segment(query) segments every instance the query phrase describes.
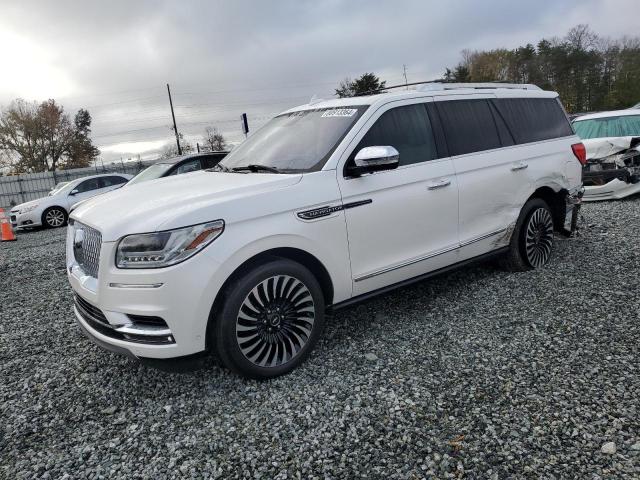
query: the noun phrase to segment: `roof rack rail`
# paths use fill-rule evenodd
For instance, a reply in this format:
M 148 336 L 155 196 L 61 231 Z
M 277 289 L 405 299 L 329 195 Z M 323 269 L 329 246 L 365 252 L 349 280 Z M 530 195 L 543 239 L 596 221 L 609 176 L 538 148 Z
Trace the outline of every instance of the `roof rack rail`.
M 456 83 L 439 80 L 432 80 L 428 81 L 424 81 L 386 86 L 379 89 L 361 93 L 359 96 L 378 94 L 396 88 L 405 88 L 417 86 L 416 90 L 421 91 L 436 91 L 460 89 L 497 89 L 502 88 L 509 89 L 532 90 L 541 90 L 541 88 L 532 84 L 520 84 L 496 82 L 474 83 Z
M 472 83 L 458 83 L 436 82 L 426 82 L 417 89 L 424 91 L 452 90 L 459 89 L 507 89 L 530 90 L 541 90 L 541 88 L 532 84 L 520 84 L 496 82 Z

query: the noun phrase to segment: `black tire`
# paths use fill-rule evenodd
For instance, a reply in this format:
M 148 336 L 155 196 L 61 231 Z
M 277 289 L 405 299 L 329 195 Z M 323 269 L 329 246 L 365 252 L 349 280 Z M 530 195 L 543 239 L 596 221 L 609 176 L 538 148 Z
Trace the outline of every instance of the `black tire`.
M 501 262 L 503 267 L 510 271 L 526 271 L 544 266 L 548 261 L 552 252 L 554 226 L 552 213 L 545 201 L 537 197 L 528 201 L 522 209 L 510 241 L 509 250 Z
M 53 206 L 55 207 L 50 207 L 45 210 L 42 215 L 42 225 L 48 228 L 58 228 L 63 226 L 67 224 L 68 215 L 65 209 L 61 207 Z
M 325 307 L 323 293 L 318 281 L 308 269 L 299 263 L 284 258 L 275 258 L 245 272 L 230 282 L 223 293 L 223 304 L 212 320 L 214 324 L 210 330 L 213 335 L 211 342 L 224 366 L 246 378 L 265 379 L 285 374 L 303 362 L 314 346 L 323 330 Z

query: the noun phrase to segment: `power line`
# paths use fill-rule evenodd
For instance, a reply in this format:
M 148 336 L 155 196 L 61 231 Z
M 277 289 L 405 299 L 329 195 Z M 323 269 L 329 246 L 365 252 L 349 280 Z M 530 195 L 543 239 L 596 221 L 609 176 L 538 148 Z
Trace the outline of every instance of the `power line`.
M 121 135 L 125 135 L 135 133 L 163 129 L 172 130 L 171 126 L 167 124 L 168 125 L 161 125 L 139 129 L 127 130 L 105 134 L 97 135 L 92 135 L 92 138 L 102 138 Z M 220 119 L 216 120 L 212 120 L 195 122 L 187 122 L 180 124 L 183 126 L 206 125 L 206 124 L 213 125 L 228 123 L 238 123 L 237 119 Z M 264 115 L 266 116 L 254 117 L 249 117 L 253 121 L 259 121 L 265 119 L 270 119 L 274 117 L 271 115 Z

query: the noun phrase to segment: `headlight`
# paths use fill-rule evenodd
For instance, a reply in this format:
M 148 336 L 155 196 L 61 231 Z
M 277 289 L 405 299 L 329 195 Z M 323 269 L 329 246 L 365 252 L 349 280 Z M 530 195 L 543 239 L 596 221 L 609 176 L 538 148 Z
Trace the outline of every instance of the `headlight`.
M 191 257 L 208 245 L 224 231 L 224 220 L 215 221 L 183 228 L 154 233 L 129 235 L 122 238 L 117 246 L 116 259 L 116 267 L 121 268 L 160 268 L 177 264 Z
M 22 214 L 27 213 L 32 211 L 39 206 L 36 203 L 35 205 L 31 205 L 20 209 L 20 213 Z

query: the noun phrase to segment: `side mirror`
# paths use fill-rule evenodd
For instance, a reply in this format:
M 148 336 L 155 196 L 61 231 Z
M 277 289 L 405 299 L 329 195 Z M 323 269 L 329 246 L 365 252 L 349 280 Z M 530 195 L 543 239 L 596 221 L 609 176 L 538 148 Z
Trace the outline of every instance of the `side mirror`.
M 357 153 L 354 159 L 355 166 L 349 168 L 350 175 L 358 176 L 367 173 L 394 169 L 398 167 L 399 163 L 399 153 L 393 146 L 370 146 L 362 149 Z
M 78 189 L 73 189 L 69 194 L 70 196 L 74 196 L 79 193 Z

